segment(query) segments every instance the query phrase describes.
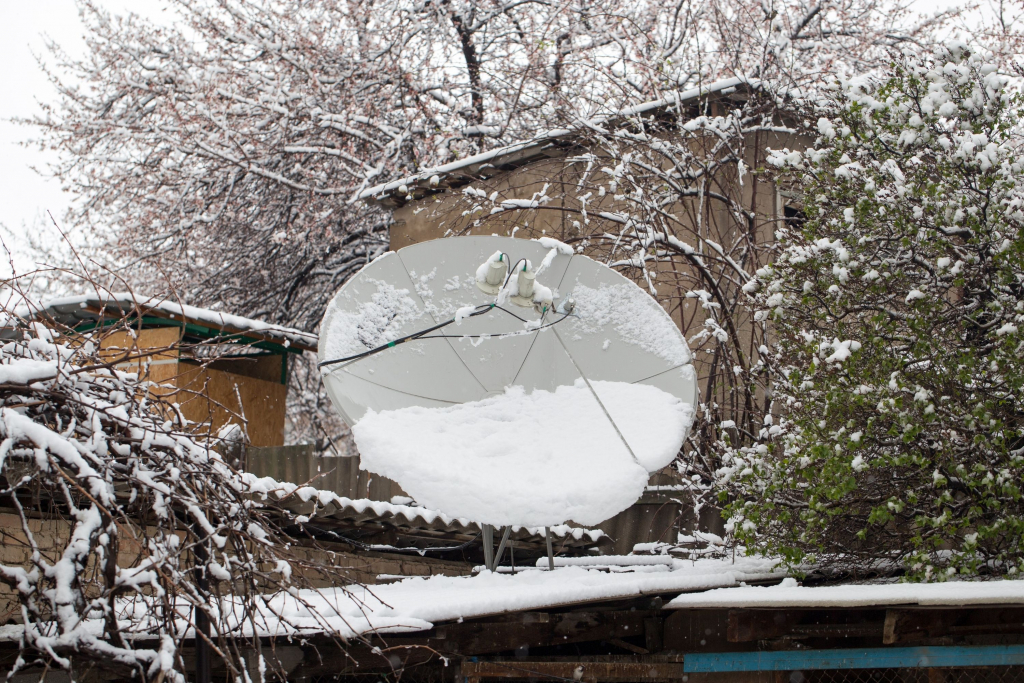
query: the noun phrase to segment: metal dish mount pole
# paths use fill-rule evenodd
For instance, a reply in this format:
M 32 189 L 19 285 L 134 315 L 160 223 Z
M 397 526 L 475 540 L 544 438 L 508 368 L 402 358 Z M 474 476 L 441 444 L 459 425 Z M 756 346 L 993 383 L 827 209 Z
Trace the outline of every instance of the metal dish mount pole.
M 482 541 L 484 557 L 484 563 L 487 570 L 492 572 L 496 570 L 501 561 L 506 546 L 510 538 L 511 526 L 506 527 L 496 553 L 494 551 L 494 527 L 489 524 L 482 524 Z M 553 571 L 555 567 L 553 547 L 553 538 L 550 526 L 545 528 L 545 539 L 549 570 Z
M 484 562 L 485 566 L 488 570 L 493 571 L 494 563 L 493 533 L 494 531 L 493 526 L 489 524 L 482 524 L 482 540 L 484 556 Z

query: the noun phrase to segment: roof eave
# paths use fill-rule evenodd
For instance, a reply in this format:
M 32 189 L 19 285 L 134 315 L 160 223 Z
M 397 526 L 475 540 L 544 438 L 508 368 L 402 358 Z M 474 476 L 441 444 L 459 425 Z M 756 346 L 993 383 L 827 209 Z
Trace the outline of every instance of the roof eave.
M 361 200 L 389 208 L 397 208 L 411 201 L 491 177 L 542 159 L 560 156 L 573 147 L 579 136 L 579 130 L 557 129 L 543 133 L 532 139 L 518 142 L 422 171 L 416 174 L 363 190 L 357 197 Z M 598 124 L 617 119 L 646 115 L 673 107 L 693 105 L 702 100 L 717 99 L 742 99 L 761 85 L 759 81 L 743 78 L 732 78 L 673 94 L 667 97 L 630 107 L 603 118 Z

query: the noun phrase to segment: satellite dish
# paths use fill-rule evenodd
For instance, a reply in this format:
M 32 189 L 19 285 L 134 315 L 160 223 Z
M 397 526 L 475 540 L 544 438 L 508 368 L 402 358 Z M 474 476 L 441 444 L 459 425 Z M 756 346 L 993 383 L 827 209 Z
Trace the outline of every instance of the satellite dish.
M 556 241 L 474 236 L 442 239 L 416 244 L 377 258 L 343 286 L 331 302 L 323 318 L 318 353 L 325 386 L 333 403 L 353 430 L 363 468 L 396 481 L 420 504 L 487 525 L 550 526 L 563 523 L 597 524 L 631 505 L 642 493 L 650 474 L 673 461 L 692 423 L 698 388 L 689 350 L 676 324 L 653 298 L 620 274 Z

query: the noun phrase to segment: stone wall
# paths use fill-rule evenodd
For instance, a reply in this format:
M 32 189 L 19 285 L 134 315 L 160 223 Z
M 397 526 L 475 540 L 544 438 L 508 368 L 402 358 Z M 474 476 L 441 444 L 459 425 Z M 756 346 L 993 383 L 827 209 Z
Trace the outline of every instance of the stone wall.
M 473 567 L 469 564 L 412 555 L 371 552 L 354 553 L 340 548 L 346 547 L 322 542 L 318 547 L 305 546 L 299 542 L 291 547 L 297 558 L 313 567 L 330 568 L 332 575 L 314 570 L 294 572 L 296 576 L 309 582 L 314 588 L 336 585 L 339 572 L 343 579 L 342 584 L 375 584 L 396 576 L 469 575 Z M 18 514 L 0 511 L 0 563 L 9 567 L 31 568 L 32 550 Z M 65 548 L 72 528 L 70 523 L 62 518 L 28 518 L 27 526 L 44 559 L 51 564 L 58 559 Z M 0 625 L 22 621 L 16 593 L 5 583 L 0 583 Z M 123 567 L 136 566 L 141 558 L 141 546 L 130 538 L 122 537 L 118 555 L 118 564 Z M 88 579 L 97 568 L 89 567 L 85 572 Z

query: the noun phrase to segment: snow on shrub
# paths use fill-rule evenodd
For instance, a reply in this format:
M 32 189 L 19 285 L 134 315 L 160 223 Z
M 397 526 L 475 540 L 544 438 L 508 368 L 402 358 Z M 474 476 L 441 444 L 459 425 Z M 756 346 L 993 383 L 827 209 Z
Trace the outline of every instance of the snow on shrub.
M 200 439 L 185 429 L 179 413 L 135 374 L 120 370 L 118 363 L 129 359 L 100 354 L 96 336 L 60 335 L 54 326 L 20 320 L 11 309 L 4 310 L 6 340 L 0 342 L 0 464 L 5 480 L 0 495 L 16 511 L 20 527 L 3 530 L 5 550 L 23 549 L 24 563 L 0 563 L 0 576 L 20 610 L 16 618 L 21 650 L 14 671 L 37 666 L 75 671 L 93 662 L 141 680 L 185 681 L 180 642 L 195 633 L 199 613 L 207 615 L 210 625 L 209 645 L 215 658 L 224 660 L 233 681 L 247 679 L 241 645 L 260 651 L 259 634 L 288 632 L 287 618 L 274 610 L 273 596 L 287 589 L 303 602 L 296 590 L 313 569 L 294 558 L 279 528 L 292 517 L 275 502 L 298 488 L 238 472 L 213 449 L 218 439 Z M 113 327 L 122 331 L 131 328 L 123 321 Z
M 776 432 L 763 431 L 759 446 L 733 451 L 720 474 L 740 495 L 729 507 L 730 526 L 742 541 L 794 563 L 808 561 L 855 570 L 889 563 L 916 579 L 935 580 L 962 574 L 1016 575 L 1024 568 L 1024 503 L 1020 484 L 1024 469 L 1024 342 L 1019 330 L 1024 319 L 1024 147 L 1021 136 L 1021 99 L 1012 81 L 979 54 L 961 45 L 950 45 L 927 58 L 899 57 L 888 79 L 853 79 L 835 90 L 820 111 L 818 147 L 803 152 L 777 151 L 768 159 L 803 190 L 806 222 L 778 232 L 780 256 L 759 274 L 755 297 L 759 317 L 773 322 Z

